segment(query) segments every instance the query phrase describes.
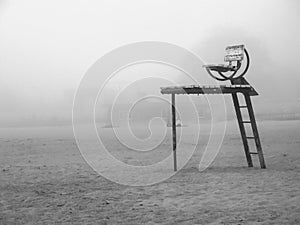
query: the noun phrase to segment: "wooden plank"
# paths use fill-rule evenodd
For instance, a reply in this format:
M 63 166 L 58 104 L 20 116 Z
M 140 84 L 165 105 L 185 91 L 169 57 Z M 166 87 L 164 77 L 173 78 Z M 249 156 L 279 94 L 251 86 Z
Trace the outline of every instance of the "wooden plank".
M 242 61 L 244 57 L 244 45 L 233 45 L 235 46 L 230 46 L 226 47 L 225 52 L 226 50 L 226 56 L 225 54 L 224 60 L 225 62 L 232 61 Z
M 185 86 L 165 87 L 161 88 L 161 93 L 164 94 L 230 94 L 239 92 L 242 93 L 253 93 L 255 90 L 249 85 L 236 85 L 226 86 L 222 85 L 220 86 L 192 86 L 194 87 L 189 86 Z

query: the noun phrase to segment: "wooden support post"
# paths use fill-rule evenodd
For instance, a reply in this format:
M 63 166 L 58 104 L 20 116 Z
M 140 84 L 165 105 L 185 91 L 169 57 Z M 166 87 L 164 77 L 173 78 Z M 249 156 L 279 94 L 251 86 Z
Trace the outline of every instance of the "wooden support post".
M 175 95 L 173 92 L 171 99 L 172 97 L 172 104 L 171 108 L 172 114 L 172 135 L 173 147 L 173 151 L 174 167 L 174 171 L 177 171 L 177 164 L 176 147 L 177 143 L 176 136 L 176 116 L 175 99 Z
M 246 135 L 245 128 L 244 126 L 242 117 L 239 103 L 237 94 L 235 93 L 233 93 L 232 96 L 235 110 L 241 135 L 245 153 L 248 165 L 248 167 L 253 167 L 252 159 L 249 150 L 249 148 Z
M 261 168 L 266 168 L 266 166 L 264 158 L 261 144 L 258 131 L 254 114 L 254 112 L 251 101 L 250 96 L 249 94 L 244 94 L 245 100 L 247 105 L 249 116 L 251 123 L 253 134 L 255 141 L 256 146 L 259 159 Z

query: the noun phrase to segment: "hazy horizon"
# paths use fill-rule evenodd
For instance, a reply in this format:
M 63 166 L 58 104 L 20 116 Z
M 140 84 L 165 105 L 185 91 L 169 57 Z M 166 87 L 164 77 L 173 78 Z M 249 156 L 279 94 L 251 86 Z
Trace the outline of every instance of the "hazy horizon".
M 247 78 L 260 94 L 255 100 L 257 114 L 284 112 L 298 112 L 300 100 L 300 77 L 298 73 L 298 61 L 300 57 L 300 34 L 298 22 L 300 18 L 300 3 L 295 0 L 285 1 L 281 0 L 271 1 L 189 1 L 188 3 L 180 1 L 134 1 L 130 4 L 122 1 L 88 1 L 44 1 L 30 0 L 25 2 L 1 0 L 0 5 L 0 81 L 0 101 L 2 105 L 0 112 L 1 126 L 13 126 L 31 124 L 58 124 L 62 121 L 71 122 L 73 98 L 80 81 L 89 67 L 100 57 L 119 46 L 134 42 L 151 40 L 167 42 L 181 46 L 195 53 L 205 62 L 218 62 L 222 64 L 225 46 L 232 44 L 244 43 L 251 54 L 251 65 Z M 107 88 L 107 92 L 101 104 L 110 104 L 123 84 L 154 74 L 162 79 L 173 79 L 185 85 L 189 82 L 186 76 L 178 71 L 158 65 L 148 64 L 130 68 L 122 72 L 124 78 L 117 78 L 111 81 Z M 159 93 L 159 81 L 147 82 L 149 88 L 136 86 L 119 101 L 124 104 L 146 94 Z M 204 70 L 199 76 L 203 84 L 215 84 Z

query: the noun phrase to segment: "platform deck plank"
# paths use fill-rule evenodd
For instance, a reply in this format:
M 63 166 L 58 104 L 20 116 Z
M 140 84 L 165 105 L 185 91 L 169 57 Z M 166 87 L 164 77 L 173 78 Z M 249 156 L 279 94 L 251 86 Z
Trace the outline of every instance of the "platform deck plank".
M 254 88 L 250 85 L 226 85 L 206 86 L 194 85 L 190 85 L 188 86 L 180 86 L 162 87 L 161 89 L 161 93 L 164 94 L 231 94 L 240 92 L 241 93 L 246 93 L 251 95 L 255 95 L 256 92 L 255 92 Z

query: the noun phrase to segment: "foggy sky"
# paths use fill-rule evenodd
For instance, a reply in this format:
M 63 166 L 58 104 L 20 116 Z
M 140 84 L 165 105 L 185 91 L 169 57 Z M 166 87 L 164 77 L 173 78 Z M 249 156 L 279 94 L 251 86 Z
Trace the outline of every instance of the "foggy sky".
M 206 62 L 222 62 L 225 46 L 229 44 L 244 43 L 251 53 L 251 67 L 247 78 L 259 91 L 261 100 L 277 99 L 282 102 L 291 101 L 300 101 L 300 76 L 297 70 L 300 57 L 300 33 L 299 29 L 300 13 L 300 5 L 298 0 L 252 1 L 213 1 L 209 0 L 179 1 L 146 0 L 123 1 L 60 1 L 56 0 L 50 1 L 31 0 L 25 1 L 14 1 L 0 0 L 0 100 L 1 104 L 0 113 L 0 122 L 4 126 L 28 120 L 70 120 L 74 93 L 82 77 L 88 68 L 99 58 L 116 47 L 133 42 L 148 40 L 163 41 L 176 44 L 192 51 Z M 210 78 L 203 72 L 203 81 L 208 83 Z M 179 73 L 178 80 L 186 81 Z M 137 77 L 130 77 L 129 80 Z

